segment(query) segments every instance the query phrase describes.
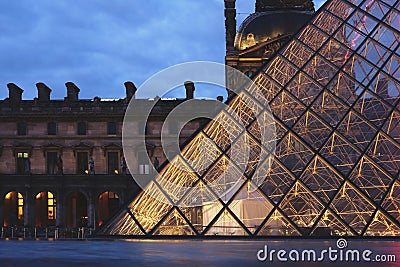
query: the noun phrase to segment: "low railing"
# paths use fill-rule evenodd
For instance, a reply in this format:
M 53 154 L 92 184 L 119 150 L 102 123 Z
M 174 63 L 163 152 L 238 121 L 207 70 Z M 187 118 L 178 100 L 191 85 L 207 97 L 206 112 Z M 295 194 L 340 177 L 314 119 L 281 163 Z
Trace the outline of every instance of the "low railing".
M 1 227 L 0 239 L 44 239 L 42 240 L 51 239 L 83 239 L 91 237 L 94 231 L 94 229 L 86 227 L 74 228 L 45 227 L 23 227 L 14 226 L 10 227 Z

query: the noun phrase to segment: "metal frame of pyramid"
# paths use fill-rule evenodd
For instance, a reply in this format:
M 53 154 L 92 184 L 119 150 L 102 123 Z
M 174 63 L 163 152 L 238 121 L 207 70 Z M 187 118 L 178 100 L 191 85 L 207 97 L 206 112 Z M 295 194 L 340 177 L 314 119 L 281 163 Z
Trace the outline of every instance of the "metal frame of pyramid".
M 228 103 L 233 110 L 239 110 L 239 118 L 246 127 L 245 137 L 250 140 L 249 159 L 242 181 L 231 194 L 220 197 L 218 186 L 209 186 L 210 182 L 223 171 L 226 161 L 231 161 L 229 155 L 230 147 L 220 123 L 229 119 L 229 127 L 236 127 L 235 118 L 223 111 L 203 129 L 196 134 L 174 160 L 191 170 L 196 169 L 186 161 L 196 156 L 194 147 L 203 137 L 214 140 L 208 147 L 218 158 L 204 171 L 193 172 L 175 168 L 168 164 L 159 172 L 173 184 L 189 184 L 202 190 L 193 191 L 189 190 L 178 195 L 171 194 L 174 188 L 166 188 L 156 179 L 149 184 L 146 191 L 140 194 L 99 230 L 100 235 L 128 235 L 132 236 L 177 235 L 315 236 L 323 235 L 370 236 L 394 236 L 400 234 L 400 11 L 400 0 L 329 0 L 315 15 L 252 79 L 261 89 L 262 95 L 251 87 L 245 89 Z M 259 151 L 268 148 L 261 145 L 258 129 L 254 125 L 254 117 L 264 113 L 263 107 L 269 105 L 274 117 L 277 140 L 274 160 L 269 167 L 262 168 L 262 162 L 257 162 Z M 205 195 L 219 196 L 213 203 L 202 203 Z M 240 98 L 250 99 L 254 106 L 244 105 Z M 253 181 L 261 177 L 265 181 L 258 187 Z M 192 206 L 180 206 L 189 200 L 198 203 Z M 255 168 L 256 163 L 260 164 L 261 168 Z

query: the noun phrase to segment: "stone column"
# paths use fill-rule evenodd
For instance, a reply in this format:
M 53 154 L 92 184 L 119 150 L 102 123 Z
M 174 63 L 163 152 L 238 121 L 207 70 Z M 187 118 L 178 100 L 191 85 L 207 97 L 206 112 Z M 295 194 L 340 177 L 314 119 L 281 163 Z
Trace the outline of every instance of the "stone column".
M 229 54 L 234 48 L 234 43 L 236 32 L 236 11 L 235 4 L 236 0 L 224 0 L 225 8 L 225 13 L 224 11 L 225 19 L 226 40 L 226 44 L 227 54 Z
M 91 192 L 89 196 L 88 205 L 88 227 L 93 228 L 97 228 L 96 221 L 97 206 L 96 195 L 94 192 Z
M 56 226 L 61 228 L 66 226 L 66 214 L 67 210 L 66 205 L 66 197 L 63 191 L 62 190 L 58 190 L 57 192 L 56 199 Z
M 228 59 L 235 55 L 235 49 L 234 44 L 236 33 L 236 28 L 237 24 L 236 19 L 236 0 L 224 0 L 225 8 L 224 15 L 225 13 L 225 19 L 226 51 L 225 64 L 229 66 L 232 65 Z M 230 90 L 234 88 L 234 83 L 231 73 L 230 75 L 231 70 L 227 68 L 226 71 L 226 81 L 228 100 L 233 95 L 232 91 Z
M 34 215 L 35 207 L 35 199 L 33 195 L 32 194 L 31 190 L 26 190 L 24 197 L 24 226 L 27 227 L 33 227 L 35 224 L 34 217 L 35 219 L 35 213 Z
M 4 197 L 0 198 L 0 226 L 3 226 L 4 224 Z M 4 196 L 4 194 L 0 195 L 3 196 Z

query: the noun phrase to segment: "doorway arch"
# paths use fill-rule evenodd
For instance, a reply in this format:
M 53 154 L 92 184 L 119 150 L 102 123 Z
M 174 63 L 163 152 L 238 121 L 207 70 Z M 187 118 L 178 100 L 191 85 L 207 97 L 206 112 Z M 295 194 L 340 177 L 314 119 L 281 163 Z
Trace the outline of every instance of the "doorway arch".
M 38 193 L 35 197 L 35 226 L 40 227 L 53 226 L 55 225 L 56 215 L 56 200 L 53 193 L 49 191 L 43 191 Z
M 3 226 L 22 226 L 24 223 L 24 200 L 23 196 L 20 192 L 14 191 L 12 191 L 7 193 L 4 197 L 4 208 L 3 206 L 4 217 Z
M 66 204 L 67 204 L 66 215 L 66 226 L 70 228 L 83 227 L 87 227 L 88 225 L 88 211 L 87 204 L 88 206 L 88 201 L 86 197 L 83 193 L 79 192 L 72 192 L 67 195 Z
M 120 198 L 118 194 L 114 192 L 110 191 L 106 191 L 99 195 L 98 202 L 98 222 L 99 226 L 101 225 L 117 212 L 120 206 Z

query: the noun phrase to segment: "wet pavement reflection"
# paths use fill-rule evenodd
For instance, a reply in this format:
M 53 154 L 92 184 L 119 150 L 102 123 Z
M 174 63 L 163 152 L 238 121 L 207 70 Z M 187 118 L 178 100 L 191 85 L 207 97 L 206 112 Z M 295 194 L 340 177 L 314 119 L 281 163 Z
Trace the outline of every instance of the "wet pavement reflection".
M 307 239 L 285 240 L 274 240 L 269 239 L 265 240 L 134 240 L 110 240 L 68 241 L 64 240 L 50 241 L 28 241 L 6 240 L 0 241 L 0 266 L 39 266 L 43 267 L 74 266 L 202 266 L 208 267 L 219 266 L 327 266 L 400 266 L 400 242 L 395 240 L 388 241 L 374 240 L 347 240 L 346 247 L 339 250 L 337 240 L 311 240 Z M 389 259 L 388 255 L 393 255 L 397 258 L 397 262 L 374 262 L 376 254 Z M 361 253 L 367 249 L 373 253 L 369 255 L 370 262 L 363 261 Z M 355 250 L 359 251 L 360 261 L 352 261 L 352 255 Z M 313 255 L 310 250 L 315 251 L 317 260 L 323 255 L 323 262 L 313 262 Z M 329 257 L 329 247 L 331 247 L 331 258 L 336 252 L 337 258 L 335 262 L 331 261 Z M 297 255 L 301 259 L 303 252 L 306 260 L 297 262 L 293 261 Z M 278 251 L 283 249 L 286 253 L 280 252 L 280 259 L 287 259 L 285 263 L 278 259 Z M 266 260 L 261 262 L 257 256 L 260 249 L 259 257 Z M 342 261 L 340 261 L 340 250 L 342 250 Z M 350 256 L 346 262 L 346 255 Z M 322 254 L 322 250 L 328 250 Z M 348 250 L 352 251 L 346 254 Z

